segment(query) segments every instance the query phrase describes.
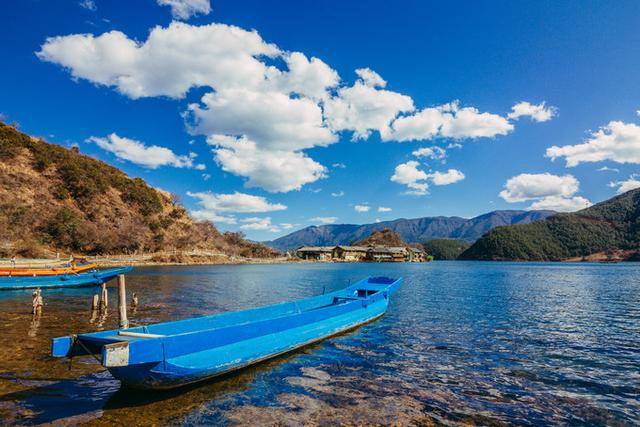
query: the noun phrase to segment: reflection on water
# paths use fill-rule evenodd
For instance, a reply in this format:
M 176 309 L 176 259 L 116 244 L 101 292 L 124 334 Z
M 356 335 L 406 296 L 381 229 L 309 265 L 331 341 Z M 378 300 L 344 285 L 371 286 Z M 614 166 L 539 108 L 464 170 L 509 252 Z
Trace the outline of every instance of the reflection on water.
M 49 338 L 76 332 L 115 328 L 117 321 L 115 289 L 110 292 L 109 314 L 91 313 L 91 299 L 96 289 L 54 290 L 44 291 L 45 307 L 39 320 L 31 317 L 30 292 L 0 293 L 0 330 L 4 334 L 0 354 L 0 420 L 2 424 L 79 423 L 102 424 L 304 424 L 508 424 L 638 424 L 640 415 L 640 265 L 536 264 L 436 262 L 427 264 L 327 264 L 139 268 L 128 278 L 128 288 L 138 293 L 139 307 L 128 315 L 133 325 L 239 309 L 319 294 L 325 286 L 329 292 L 367 275 L 404 276 L 405 284 L 393 298 L 387 316 L 357 330 L 214 381 L 175 391 L 155 393 L 122 389 L 94 359 L 75 359 L 71 371 L 66 361 L 48 358 Z

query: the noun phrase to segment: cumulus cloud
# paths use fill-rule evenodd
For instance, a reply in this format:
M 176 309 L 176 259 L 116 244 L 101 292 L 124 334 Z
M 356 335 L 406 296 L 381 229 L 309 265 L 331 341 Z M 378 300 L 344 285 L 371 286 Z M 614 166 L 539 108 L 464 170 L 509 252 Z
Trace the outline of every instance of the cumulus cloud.
M 444 137 L 458 139 L 469 138 L 492 137 L 509 134 L 515 127 L 506 118 L 499 115 L 480 111 L 474 107 L 460 107 L 459 102 L 455 101 L 441 106 L 426 108 L 412 115 L 400 117 L 393 122 L 382 134 L 384 140 L 408 141 L 415 140 L 426 140 L 438 137 Z
M 424 147 L 416 150 L 412 152 L 412 155 L 416 157 L 422 157 L 435 160 L 442 160 L 446 158 L 446 150 L 440 147 L 435 146 L 431 147 Z
M 278 232 L 282 230 L 277 226 L 271 223 L 271 217 L 258 218 L 260 217 L 251 217 L 249 218 L 245 218 L 241 220 L 244 224 L 240 226 L 240 229 L 247 230 L 260 231 Z
M 609 187 L 613 188 L 617 187 L 616 192 L 617 194 L 621 194 L 635 189 L 640 188 L 640 180 L 637 180 L 640 176 L 636 174 L 632 174 L 627 180 L 610 182 Z
M 406 185 L 410 189 L 408 193 L 416 195 L 422 195 L 427 194 L 428 186 L 426 182 L 427 174 L 418 168 L 420 164 L 416 161 L 409 161 L 407 162 L 396 166 L 394 173 L 390 179 L 393 182 Z
M 378 207 L 377 211 L 380 212 L 391 212 L 392 210 L 392 208 L 380 206 L 381 207 Z
M 371 87 L 386 87 L 387 82 L 376 72 L 368 68 L 363 68 L 361 69 L 356 69 L 355 72 L 365 85 Z
M 172 15 L 175 19 L 186 20 L 195 15 L 202 14 L 206 15 L 211 12 L 210 0 L 157 0 L 157 3 L 162 6 L 170 6 Z
M 205 210 L 211 212 L 234 213 L 259 213 L 286 210 L 287 206 L 277 203 L 270 203 L 263 197 L 237 192 L 230 194 L 216 194 L 209 192 L 187 192 L 188 195 L 198 200 L 198 204 Z
M 345 169 L 346 167 L 347 166 L 343 163 L 333 163 L 332 166 L 333 168 L 338 169 Z
M 287 93 L 293 93 L 309 97 L 316 100 L 326 98 L 328 89 L 337 86 L 340 81 L 338 73 L 320 59 L 314 57 L 309 59 L 303 54 L 299 52 L 292 52 L 290 53 L 283 53 L 284 60 L 288 67 L 288 71 L 283 72 L 274 68 L 269 68 L 269 77 L 275 87 L 282 92 Z
M 292 98 L 285 94 L 273 91 L 254 91 L 241 88 L 233 88 L 205 94 L 201 99 L 202 105 L 194 104 L 189 105 L 190 116 L 195 124 L 193 130 L 199 133 L 210 135 L 241 135 L 259 144 L 262 149 L 297 151 L 317 146 L 326 146 L 337 141 L 336 137 L 324 124 L 320 107 L 309 98 Z
M 179 168 L 194 168 L 200 170 L 206 168 L 201 164 L 194 164 L 195 152 L 188 155 L 177 155 L 171 150 L 165 147 L 161 147 L 156 145 L 146 146 L 143 142 L 118 136 L 115 132 L 105 137 L 101 137 L 91 136 L 85 141 L 94 143 L 104 150 L 113 153 L 117 158 L 131 162 L 150 169 L 155 169 L 161 166 L 171 166 Z
M 572 212 L 587 208 L 593 204 L 587 199 L 580 196 L 576 196 L 567 198 L 559 196 L 548 196 L 532 203 L 529 208 L 533 210 L 551 210 L 559 212 Z
M 546 106 L 545 102 L 535 105 L 525 101 L 515 104 L 512 108 L 512 112 L 508 114 L 508 118 L 516 120 L 523 116 L 529 116 L 533 121 L 540 122 L 545 122 L 557 115 L 557 108 L 550 106 Z
M 333 197 L 340 197 L 344 196 L 345 192 L 341 190 L 341 191 L 336 192 L 332 192 L 331 195 Z
M 427 178 L 435 185 L 440 186 L 445 185 L 449 185 L 462 180 L 466 177 L 461 171 L 454 169 L 450 169 L 445 172 L 441 172 L 437 171 L 433 173 L 427 174 Z
M 337 95 L 325 101 L 324 110 L 328 125 L 333 131 L 353 131 L 353 140 L 368 138 L 372 131 L 378 131 L 385 134 L 390 123 L 399 113 L 413 111 L 414 107 L 413 100 L 409 97 L 396 92 L 380 89 L 379 86 L 384 86 L 384 80 L 376 73 L 368 69 L 360 69 L 356 71 L 360 78 L 351 86 L 343 87 L 337 90 Z
M 430 173 L 425 172 L 419 168 L 420 164 L 416 161 L 409 161 L 395 167 L 395 171 L 391 178 L 392 182 L 406 185 L 409 188 L 406 194 L 417 195 L 423 195 L 428 193 L 429 183 L 439 186 L 452 184 L 462 180 L 466 177 L 461 171 L 454 169 L 450 169 L 445 172 L 438 171 Z
M 368 212 L 371 208 L 370 206 L 362 204 L 358 204 L 354 206 L 355 211 L 361 213 Z
M 298 190 L 305 184 L 313 182 L 325 176 L 326 168 L 303 153 L 291 151 L 262 149 L 256 143 L 245 138 L 236 138 L 217 135 L 208 138 L 208 143 L 214 146 L 215 159 L 224 171 L 248 178 L 246 187 L 260 187 L 271 192 L 287 192 L 293 190 Z
M 193 217 L 198 220 L 205 221 L 210 221 L 214 223 L 234 224 L 238 223 L 234 215 L 220 215 L 215 212 L 207 210 L 201 209 L 203 210 L 193 210 L 190 212 Z
M 563 156 L 567 167 L 573 167 L 584 162 L 598 162 L 606 160 L 610 160 L 619 163 L 631 163 L 636 164 L 640 163 L 640 126 L 619 121 L 611 121 L 607 125 L 602 127 L 597 131 L 592 133 L 590 137 L 582 144 L 562 146 L 552 146 L 546 150 L 546 156 L 554 160 Z
M 336 217 L 314 217 L 309 219 L 309 221 L 315 223 L 328 224 L 332 224 L 336 222 L 337 222 L 338 218 Z
M 124 95 L 134 99 L 145 97 L 162 96 L 179 99 L 184 97 L 187 91 L 194 87 L 212 87 L 218 89 L 228 87 L 256 88 L 264 84 L 268 66 L 257 58 L 261 56 L 272 57 L 280 55 L 280 50 L 274 45 L 265 42 L 257 32 L 223 24 L 214 24 L 195 26 L 179 22 L 172 22 L 167 28 L 154 27 L 145 42 L 139 42 L 118 31 L 110 31 L 98 36 L 90 34 L 78 34 L 48 38 L 36 54 L 41 60 L 58 64 L 69 70 L 74 78 L 89 80 L 96 84 L 113 87 Z
M 505 183 L 504 189 L 499 194 L 501 198 L 510 203 L 529 201 L 534 201 L 528 209 L 546 209 L 560 211 L 573 211 L 585 208 L 592 204 L 589 200 L 580 196 L 575 196 L 579 189 L 579 181 L 571 175 L 566 175 L 560 176 L 547 173 L 539 174 L 521 174 L 511 178 Z
M 456 102 L 415 112 L 413 98 L 387 89 L 387 82 L 376 72 L 368 68 L 356 69 L 357 80 L 350 85 L 342 82 L 337 72 L 319 58 L 307 57 L 303 52 L 288 52 L 265 40 L 256 32 L 229 25 L 213 23 L 199 26 L 176 21 L 165 27 L 153 27 L 145 40 L 137 40 L 115 30 L 98 35 L 76 34 L 47 38 L 36 55 L 42 60 L 56 64 L 68 70 L 74 79 L 83 79 L 98 85 L 111 87 L 128 98 L 161 97 L 183 99 L 192 88 L 205 88 L 199 100 L 189 104 L 183 115 L 190 133 L 207 136 L 216 161 L 223 170 L 245 178 L 247 187 L 260 187 L 272 192 L 299 190 L 302 186 L 325 177 L 328 169 L 304 153 L 308 149 L 328 146 L 337 142 L 340 132 L 352 132 L 352 139 L 365 139 L 376 130 L 384 140 L 396 139 L 401 141 L 437 137 L 460 139 L 505 135 L 513 130 L 513 124 L 500 115 L 482 112 L 473 107 L 462 107 Z M 186 19 L 196 13 L 209 13 L 210 3 L 204 0 L 158 0 L 161 4 L 169 6 L 177 18 Z M 426 183 L 416 183 L 417 191 L 426 192 Z

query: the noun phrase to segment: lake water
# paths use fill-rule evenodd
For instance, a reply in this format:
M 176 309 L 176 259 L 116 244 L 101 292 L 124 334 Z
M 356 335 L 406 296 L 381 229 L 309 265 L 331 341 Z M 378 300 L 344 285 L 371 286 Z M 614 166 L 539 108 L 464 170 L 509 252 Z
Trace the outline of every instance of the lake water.
M 44 291 L 46 305 L 40 322 L 31 322 L 29 291 L 0 293 L 0 424 L 83 423 L 133 425 L 150 423 L 180 425 L 221 424 L 283 425 L 318 424 L 433 424 L 586 424 L 632 425 L 640 423 L 640 265 L 551 264 L 436 262 L 422 264 L 312 264 L 138 268 L 127 277 L 128 290 L 138 292 L 141 307 L 129 317 L 137 324 L 208 314 L 301 298 L 337 289 L 368 275 L 404 276 L 404 286 L 395 294 L 384 318 L 353 331 L 215 381 L 177 391 L 158 393 L 120 390 L 118 383 L 92 359 L 75 359 L 70 371 L 67 361 L 47 357 L 50 337 L 116 327 L 116 289 L 112 287 L 109 317 L 90 319 L 90 301 L 95 289 Z

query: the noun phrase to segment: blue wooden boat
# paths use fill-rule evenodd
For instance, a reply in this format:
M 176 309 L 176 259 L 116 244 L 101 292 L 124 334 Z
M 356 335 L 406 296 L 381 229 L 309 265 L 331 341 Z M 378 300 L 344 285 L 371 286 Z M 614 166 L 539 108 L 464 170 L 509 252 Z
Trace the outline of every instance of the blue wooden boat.
M 288 352 L 357 327 L 385 314 L 390 297 L 403 281 L 384 277 L 370 277 L 339 291 L 301 300 L 246 310 L 145 326 L 74 335 L 52 339 L 52 357 L 71 357 L 91 354 L 100 359 L 102 364 L 125 386 L 148 389 L 169 389 L 219 376 Z
M 120 274 L 124 274 L 132 270 L 131 266 L 106 269 L 96 269 L 81 273 L 73 274 L 63 274 L 51 276 L 38 276 L 32 277 L 28 276 L 10 277 L 0 277 L 0 290 L 11 290 L 35 288 L 43 288 L 76 287 L 100 285 L 110 280 Z

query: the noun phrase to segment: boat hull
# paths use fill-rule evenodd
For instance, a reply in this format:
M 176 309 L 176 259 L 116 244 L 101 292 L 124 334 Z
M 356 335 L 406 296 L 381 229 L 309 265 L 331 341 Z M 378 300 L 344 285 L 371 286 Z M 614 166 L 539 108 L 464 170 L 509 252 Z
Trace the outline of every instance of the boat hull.
M 247 342 L 232 351 L 221 350 L 211 353 L 206 367 L 200 367 L 201 363 L 196 362 L 190 365 L 190 361 L 168 359 L 165 363 L 150 366 L 143 370 L 133 366 L 109 368 L 109 372 L 126 387 L 138 389 L 167 390 L 203 381 L 212 380 L 216 378 L 291 352 L 349 331 L 376 320 L 384 315 L 387 306 L 381 304 L 377 307 L 373 307 L 366 313 L 360 313 L 352 318 L 349 323 L 344 323 L 339 326 L 335 324 L 331 327 L 324 327 L 314 324 L 290 330 L 261 339 L 263 346 L 255 342 Z M 343 321 L 347 319 L 335 319 Z
M 292 351 L 358 327 L 385 315 L 390 297 L 401 284 L 402 279 L 368 278 L 339 291 L 306 299 L 240 311 L 118 330 L 104 331 L 59 338 L 52 340 L 52 356 L 57 357 L 70 357 L 92 354 L 101 357 L 102 364 L 126 387 L 161 390 L 174 388 L 217 377 Z
M 74 287 L 93 286 L 100 285 L 112 279 L 120 274 L 124 274 L 131 271 L 132 267 L 120 267 L 118 268 L 107 269 L 75 274 L 62 274 L 54 276 L 16 277 L 0 277 L 0 290 L 13 290 L 39 288 L 55 288 Z

